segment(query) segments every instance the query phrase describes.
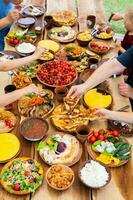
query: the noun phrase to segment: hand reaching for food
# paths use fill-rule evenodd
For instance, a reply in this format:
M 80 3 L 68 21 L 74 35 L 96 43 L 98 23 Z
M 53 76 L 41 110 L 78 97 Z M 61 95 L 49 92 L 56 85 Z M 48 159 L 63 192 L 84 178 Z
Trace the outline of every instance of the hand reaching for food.
M 95 114 L 98 114 L 101 120 L 102 119 L 111 119 L 111 116 L 113 111 L 111 111 L 107 109 L 97 109 L 95 112 Z
M 15 10 L 10 11 L 7 16 L 8 17 L 6 17 L 9 22 L 10 23 L 11 23 L 19 18 L 19 11 L 17 9 L 13 9 Z
M 34 54 L 37 58 L 37 59 L 41 57 L 45 50 L 45 48 L 38 46 L 37 47 L 34 53 Z
M 36 84 L 31 84 L 23 89 L 25 89 L 25 96 L 27 94 L 34 93 L 38 95 L 40 95 L 42 90 L 43 89 L 41 89 L 36 86 L 34 85 Z
M 83 83 L 83 84 L 72 86 L 68 93 L 67 97 L 69 97 L 76 98 L 81 96 L 86 92 L 87 88 L 86 89 L 86 84 Z

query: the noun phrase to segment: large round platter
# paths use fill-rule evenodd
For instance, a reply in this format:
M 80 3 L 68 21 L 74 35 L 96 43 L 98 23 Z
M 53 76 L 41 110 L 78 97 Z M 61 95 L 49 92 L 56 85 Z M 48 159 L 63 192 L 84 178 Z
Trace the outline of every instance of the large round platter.
M 5 109 L 0 109 L 0 133 L 9 132 L 13 129 L 14 129 L 14 128 L 16 124 L 17 120 L 14 114 L 9 111 L 3 110 Z
M 32 7 L 30 6 L 25 7 L 22 12 L 23 12 L 23 14 L 30 16 L 32 16 L 35 17 L 33 16 L 37 17 L 43 15 L 45 13 L 45 9 L 43 7 L 39 6 L 35 6 L 33 5 Z M 36 9 L 40 10 L 38 11 L 38 13 Z M 34 12 L 35 9 L 36 12 Z
M 55 27 L 49 30 L 48 33 L 48 37 L 52 40 L 62 43 L 66 43 L 73 42 L 76 38 L 76 33 L 71 27 L 63 26 L 61 27 Z M 57 35 L 62 33 L 63 35 L 63 32 L 67 32 L 67 35 L 62 36 L 61 34 L 61 36 Z
M 55 106 L 53 98 L 54 98 L 54 95 L 52 91 L 48 90 L 43 89 L 43 94 L 39 97 L 34 94 L 29 96 L 28 95 L 26 96 L 21 97 L 19 101 L 18 102 L 18 107 L 20 114 L 26 117 L 39 117 L 44 118 L 50 114 L 54 109 Z M 32 100 L 36 99 L 34 98 L 39 98 L 38 100 L 43 102 L 38 104 L 33 105 L 33 103 L 31 106 Z M 47 113 L 46 111 L 47 108 Z
M 101 154 L 94 151 L 93 150 L 91 144 L 88 142 L 86 142 L 86 145 L 88 153 L 93 160 L 97 160 L 97 157 Z M 121 162 L 117 165 L 113 164 L 114 163 L 108 164 L 105 165 L 109 167 L 114 167 L 112 168 L 117 167 L 127 164 L 126 163 L 130 160 L 128 159 L 129 160 L 125 160 L 119 161 Z M 128 142 L 125 138 L 121 137 L 120 137 L 124 143 L 125 142 L 128 143 Z
M 0 136 L 0 148 L 1 146 L 0 155 L 0 163 L 5 163 L 11 160 L 12 159 L 14 159 L 20 152 L 21 147 L 20 142 L 16 136 L 14 134 L 10 133 L 1 133 Z M 3 157 L 4 155 L 4 159 Z
M 43 169 L 41 165 L 36 161 L 31 158 L 27 157 L 22 157 L 15 159 L 7 163 L 3 168 L 0 175 L 1 175 L 1 181 L 0 179 L 1 184 L 5 190 L 9 192 L 10 193 L 18 195 L 23 195 L 30 194 L 30 193 L 35 191 L 42 183 L 43 177 Z M 31 173 L 34 173 L 35 179 L 36 177 L 36 176 L 34 172 L 36 172 L 36 173 L 41 180 L 40 179 L 38 183 L 35 183 L 34 181 L 35 187 L 35 188 L 36 189 L 32 190 L 33 188 L 28 189 L 26 190 L 27 189 L 19 190 L 18 189 L 18 185 L 17 183 L 17 188 L 13 188 L 11 187 L 11 183 L 14 185 L 14 183 L 12 183 L 11 180 L 9 182 L 8 177 L 6 182 L 5 183 L 3 176 L 2 178 L 3 173 L 5 177 L 6 176 L 8 176 L 6 172 L 6 175 L 4 173 L 7 171 L 5 170 L 9 170 L 11 171 L 10 174 L 10 178 L 12 174 L 12 169 L 13 167 L 14 169 L 14 165 L 16 165 L 16 162 L 20 162 L 21 164 L 20 163 L 20 168 L 22 168 L 22 169 L 20 172 L 20 170 L 15 168 L 16 171 L 19 175 L 20 173 L 22 170 L 24 170 L 25 174 L 26 172 L 26 165 L 24 168 L 24 162 L 27 162 L 27 164 L 32 166 L 34 162 L 35 167 L 38 167 L 38 171 L 34 171 L 34 169 L 32 169 Z M 30 181 L 28 177 L 28 174 L 26 177 L 27 184 L 31 185 L 30 184 Z M 10 183 L 8 186 L 7 183 L 7 181 L 8 181 L 9 184 Z M 20 183 L 21 184 L 22 184 L 21 180 Z M 23 177 L 25 177 L 24 174 Z M 32 165 L 31 163 L 32 161 Z M 12 166 L 12 168 L 10 167 Z M 18 175 L 18 177 L 20 176 Z M 18 179 L 20 178 L 16 178 Z M 20 185 L 19 188 L 20 189 Z M 29 187 L 31 187 L 30 185 Z M 22 177 L 22 174 L 21 175 Z
M 77 19 L 77 18 L 74 12 L 70 10 L 64 10 L 60 11 L 56 11 L 52 13 L 53 19 L 55 26 L 66 26 L 64 25 L 68 26 L 72 26 L 76 23 Z
M 71 140 L 75 142 L 72 144 L 76 144 L 74 145 L 70 144 L 74 147 L 71 147 L 71 150 L 68 155 L 67 153 L 66 156 L 68 160 L 68 162 L 65 161 L 65 155 L 63 159 L 64 159 L 64 163 L 62 159 L 62 161 L 56 160 L 58 161 L 53 161 L 53 158 L 52 161 L 54 162 L 49 163 L 51 162 L 46 161 L 46 160 L 40 151 L 41 151 L 40 149 L 39 154 L 43 161 L 49 165 L 58 164 L 64 164 L 68 166 L 71 166 L 77 163 L 80 159 L 82 155 L 83 149 L 82 151 L 82 146 L 78 140 L 77 140 L 75 136 L 71 135 L 66 133 L 67 134 L 59 132 L 55 132 L 55 133 L 50 135 L 45 139 L 43 141 L 44 142 L 48 141 L 50 137 L 50 136 L 54 136 L 57 135 L 62 138 L 65 137 L 64 141 L 67 140 L 67 143 L 69 140 L 69 144 Z M 50 154 L 47 156 L 50 157 Z M 66 139 L 67 137 L 69 139 Z M 70 145 L 69 148 L 70 150 Z M 59 158 L 59 153 L 58 156 Z M 72 158 L 69 157 L 71 156 Z M 42 143 L 42 141 L 40 142 Z
M 42 65 L 42 67 L 38 70 L 37 75 L 37 79 L 43 84 L 49 87 L 56 87 L 69 86 L 73 84 L 77 79 L 78 75 L 76 70 L 74 66 L 73 65 L 68 63 L 64 61 L 50 61 Z M 54 84 L 49 84 L 44 81 L 41 80 L 40 77 L 41 76 L 45 77 L 45 73 L 41 70 L 44 70 L 48 68 L 49 66 L 52 71 L 51 65 L 52 65 L 53 62 L 53 66 L 56 68 L 54 68 L 53 70 L 55 70 L 56 75 L 53 76 L 48 74 L 47 76 L 47 80 L 49 80 L 50 77 L 52 79 L 54 76 L 56 79 L 57 80 L 58 80 L 57 77 L 58 75 L 57 71 L 56 70 L 57 70 L 57 67 L 54 66 L 56 65 L 54 64 L 61 65 L 62 65 L 62 68 L 59 68 L 63 71 L 60 71 L 61 76 L 64 77 L 64 80 L 66 80 L 66 76 L 65 78 L 64 73 L 68 78 L 68 76 L 69 75 L 68 72 L 72 73 L 72 69 L 73 71 L 73 76 L 74 76 L 72 80 L 71 80 L 72 81 L 66 84 L 64 83 L 57 84 L 53 83 Z M 64 68 L 63 66 L 64 63 L 70 66 L 69 70 Z M 66 74 L 65 73 L 66 70 L 68 70 Z M 49 75 L 49 79 L 48 77 Z M 69 78 L 70 80 L 70 76 Z M 61 81 L 61 78 L 60 79 Z
M 73 110 L 73 111 L 71 114 L 70 112 L 66 110 L 65 105 L 61 104 L 59 105 L 57 105 L 54 110 L 51 117 L 51 121 L 52 123 L 58 130 L 72 133 L 75 132 L 77 127 L 81 125 L 88 125 L 89 121 L 91 121 L 95 120 L 99 118 L 99 116 L 95 114 L 94 113 L 93 109 L 87 109 L 82 105 L 77 104 Z

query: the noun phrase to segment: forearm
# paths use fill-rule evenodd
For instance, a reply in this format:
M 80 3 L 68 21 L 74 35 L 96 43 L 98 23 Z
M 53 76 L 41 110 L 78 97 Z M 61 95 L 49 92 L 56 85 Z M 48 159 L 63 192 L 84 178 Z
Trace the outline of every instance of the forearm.
M 122 53 L 124 53 L 126 50 L 122 47 L 120 47 L 119 51 Z
M 0 30 L 4 28 L 5 27 L 10 24 L 9 19 L 8 21 L 7 17 L 6 17 L 0 20 Z
M 123 122 L 129 123 L 133 123 L 133 112 L 128 113 L 130 112 L 121 112 L 111 111 L 109 119 L 118 121 Z
M 117 60 L 118 59 L 115 59 L 111 60 L 105 63 L 96 70 L 84 84 L 85 84 L 86 90 L 88 90 L 96 86 L 105 80 L 112 75 L 115 74 L 122 72 L 125 68 L 125 67 L 120 64 Z
M 7 105 L 17 100 L 22 96 L 27 94 L 27 89 L 26 91 L 24 87 L 23 89 L 20 89 L 7 94 L 4 94 L 0 95 L 0 107 L 6 106 Z
M 7 71 L 12 70 L 18 67 L 22 66 L 31 62 L 32 61 L 37 59 L 36 55 L 33 55 L 23 58 L 12 60 L 5 61 L 0 63 L 0 71 Z

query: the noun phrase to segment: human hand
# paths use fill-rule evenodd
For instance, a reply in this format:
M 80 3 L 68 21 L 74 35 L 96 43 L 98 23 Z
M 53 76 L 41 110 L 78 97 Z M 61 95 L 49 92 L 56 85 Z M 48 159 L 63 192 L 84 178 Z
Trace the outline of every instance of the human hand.
M 114 13 L 113 17 L 112 18 L 113 21 L 117 21 L 123 19 L 123 14 L 119 13 Z
M 119 93 L 123 96 L 130 98 L 133 98 L 133 88 L 129 85 L 126 83 L 120 83 L 118 86 L 119 89 Z
M 85 83 L 82 84 L 73 86 L 72 86 L 67 95 L 67 97 L 69 97 L 76 98 L 81 96 L 87 91 L 87 87 Z
M 34 57 L 35 55 L 36 59 L 40 58 L 43 53 L 44 53 L 45 49 L 45 48 L 38 46 L 37 47 L 33 55 Z
M 121 45 L 121 41 L 120 40 L 116 40 L 115 44 L 117 48 L 119 48 L 120 50 Z
M 6 17 L 9 23 L 10 23 L 18 19 L 19 17 L 19 11 L 17 9 L 13 9 L 15 10 L 10 11 L 7 16 L 8 17 Z
M 30 84 L 30 85 L 24 88 L 24 92 L 25 94 L 24 95 L 32 93 L 36 93 L 34 94 L 40 95 L 42 90 L 36 86 L 34 85 L 36 84 Z
M 114 111 L 112 111 L 105 109 L 97 109 L 95 113 L 99 115 L 100 117 L 100 119 L 111 119 L 112 113 Z

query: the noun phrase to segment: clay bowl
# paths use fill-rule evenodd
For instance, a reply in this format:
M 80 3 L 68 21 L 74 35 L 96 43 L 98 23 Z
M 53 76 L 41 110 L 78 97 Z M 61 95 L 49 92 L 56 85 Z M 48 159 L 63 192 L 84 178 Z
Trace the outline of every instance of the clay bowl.
M 73 170 L 69 167 L 65 165 L 61 164 L 55 164 L 59 166 L 60 166 L 67 172 L 68 171 L 72 173 L 73 177 L 70 184 L 66 187 L 64 188 L 59 188 L 54 186 L 49 182 L 48 178 L 49 172 L 50 174 L 51 169 L 54 165 L 49 168 L 46 173 L 46 177 L 45 175 L 46 179 L 46 181 L 50 187 L 56 190 L 61 191 L 67 190 L 67 189 L 71 187 L 74 181 L 75 177 Z
M 85 183 L 82 179 L 80 173 L 81 169 L 88 163 L 90 163 L 91 160 L 86 160 L 88 161 L 83 162 L 79 168 L 78 173 L 79 180 L 86 186 L 90 188 L 97 189 L 99 189 L 107 185 L 107 183 L 108 185 L 111 179 L 111 173 L 110 168 L 109 168 L 100 162 L 99 161 L 95 161 L 97 162 L 104 167 L 105 167 L 106 170 L 109 176 L 108 180 L 107 180 L 106 184 L 103 185 L 99 187 L 93 187 Z
M 84 46 L 83 47 L 88 45 L 89 43 L 93 38 L 94 37 L 89 37 L 91 38 L 87 40 L 83 40 L 79 39 L 79 35 L 82 33 L 85 33 L 83 32 L 79 32 L 76 37 L 76 39 L 80 46 Z

